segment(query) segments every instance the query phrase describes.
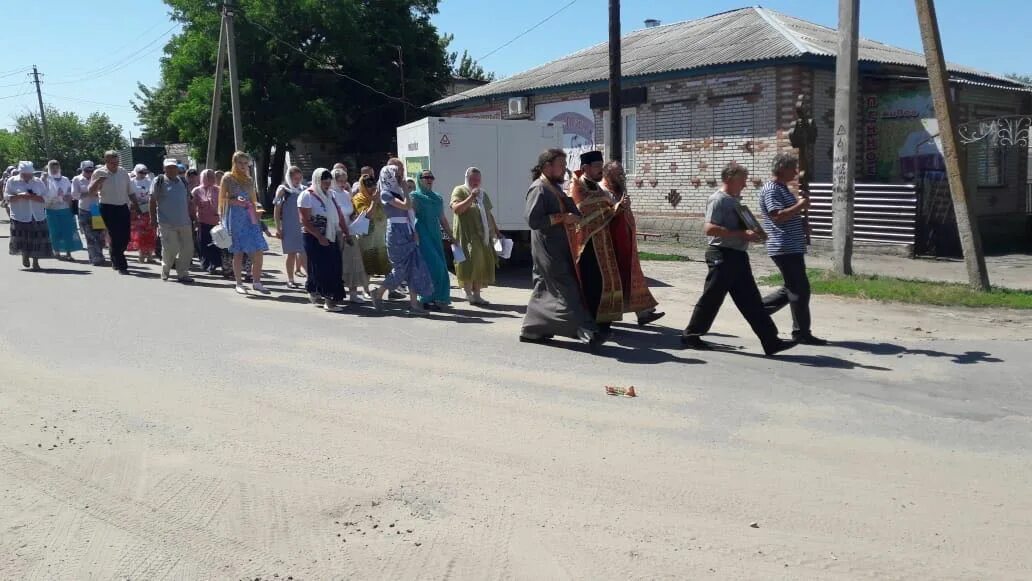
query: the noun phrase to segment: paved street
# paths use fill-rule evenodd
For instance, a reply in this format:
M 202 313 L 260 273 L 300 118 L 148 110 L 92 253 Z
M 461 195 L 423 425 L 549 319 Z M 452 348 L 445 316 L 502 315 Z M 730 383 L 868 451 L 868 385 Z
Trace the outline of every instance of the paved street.
M 530 272 L 504 271 L 504 287 L 484 293 L 495 304 L 482 310 L 458 301 L 451 312 L 424 318 L 405 317 L 398 303 L 380 317 L 367 308 L 333 315 L 311 308 L 302 292 L 286 290 L 279 256 L 269 256 L 272 297 L 240 298 L 223 279 L 199 276 L 193 288 L 160 281 L 153 265 L 130 278 L 86 265 L 48 261 L 49 273 L 24 272 L 6 252 L 7 226 L 0 226 L 0 292 L 4 298 L 0 361 L 0 577 L 6 579 L 554 579 L 1032 579 L 1032 455 L 1030 315 L 997 311 L 959 311 L 815 298 L 815 331 L 838 343 L 827 348 L 799 347 L 777 361 L 757 356 L 760 347 L 729 300 L 716 323 L 714 340 L 734 347 L 724 353 L 680 351 L 677 336 L 702 285 L 703 266 L 695 263 L 645 263 L 668 316 L 653 330 L 624 325 L 597 357 L 565 340 L 548 347 L 516 342 Z M 606 397 L 605 385 L 636 386 L 637 399 Z M 787 311 L 776 318 L 783 333 L 790 328 Z

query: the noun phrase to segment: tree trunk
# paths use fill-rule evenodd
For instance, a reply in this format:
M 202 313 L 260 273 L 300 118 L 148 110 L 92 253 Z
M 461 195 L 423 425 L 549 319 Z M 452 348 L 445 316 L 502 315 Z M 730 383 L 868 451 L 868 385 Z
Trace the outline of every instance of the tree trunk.
M 269 195 L 268 190 L 269 167 L 270 157 L 269 153 L 271 146 L 267 144 L 259 148 L 255 161 L 255 169 L 257 180 L 257 187 L 262 205 L 269 212 L 272 207 L 272 201 Z

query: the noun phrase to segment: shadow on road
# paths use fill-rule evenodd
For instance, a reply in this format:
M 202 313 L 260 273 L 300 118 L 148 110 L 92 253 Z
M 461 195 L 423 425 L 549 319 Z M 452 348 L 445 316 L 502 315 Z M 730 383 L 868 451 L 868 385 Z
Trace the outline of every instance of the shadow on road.
M 44 274 L 71 275 L 87 275 L 92 274 L 92 271 L 86 270 L 76 270 L 60 268 L 50 268 L 41 266 L 41 268 L 38 272 Z M 27 272 L 34 272 L 28 269 L 23 269 Z
M 769 358 L 762 354 L 743 351 L 728 351 L 741 356 L 798 364 L 807 367 L 848 370 L 859 369 L 874 371 L 893 371 L 886 367 L 866 365 L 845 359 L 824 355 L 798 355 L 785 353 Z
M 964 365 L 982 363 L 1002 363 L 1002 359 L 992 357 L 990 353 L 979 351 L 969 351 L 962 353 L 954 353 L 925 349 L 912 349 L 899 345 L 888 343 L 875 343 L 855 341 L 830 342 L 834 346 L 883 356 L 894 355 L 898 356 L 909 355 L 921 355 L 934 358 L 950 358 L 952 363 Z

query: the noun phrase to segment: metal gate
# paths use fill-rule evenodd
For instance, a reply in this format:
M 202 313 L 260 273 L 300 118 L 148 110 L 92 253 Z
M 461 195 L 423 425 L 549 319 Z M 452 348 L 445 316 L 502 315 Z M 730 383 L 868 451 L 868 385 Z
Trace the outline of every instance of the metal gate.
M 854 240 L 887 245 L 915 245 L 917 228 L 917 187 L 912 184 L 874 184 L 856 183 L 854 199 Z M 809 219 L 812 229 L 812 239 L 832 239 L 832 183 L 814 183 L 810 185 L 811 197 Z

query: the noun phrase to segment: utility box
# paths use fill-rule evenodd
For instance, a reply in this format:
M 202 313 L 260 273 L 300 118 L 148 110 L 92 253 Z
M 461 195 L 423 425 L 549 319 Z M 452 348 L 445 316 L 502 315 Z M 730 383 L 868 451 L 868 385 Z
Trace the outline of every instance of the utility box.
M 563 128 L 562 123 L 508 120 L 429 117 L 397 128 L 399 156 L 405 165 L 407 176 L 416 180 L 423 169 L 430 169 L 436 177 L 434 188 L 444 199 L 446 208 L 450 202 L 452 190 L 463 183 L 466 169 L 474 166 L 482 171 L 482 186 L 493 203 L 493 213 L 499 229 L 518 242 L 528 239 L 529 228 L 524 217 L 526 195 L 531 183 L 531 171 L 541 153 L 548 148 L 562 148 Z

